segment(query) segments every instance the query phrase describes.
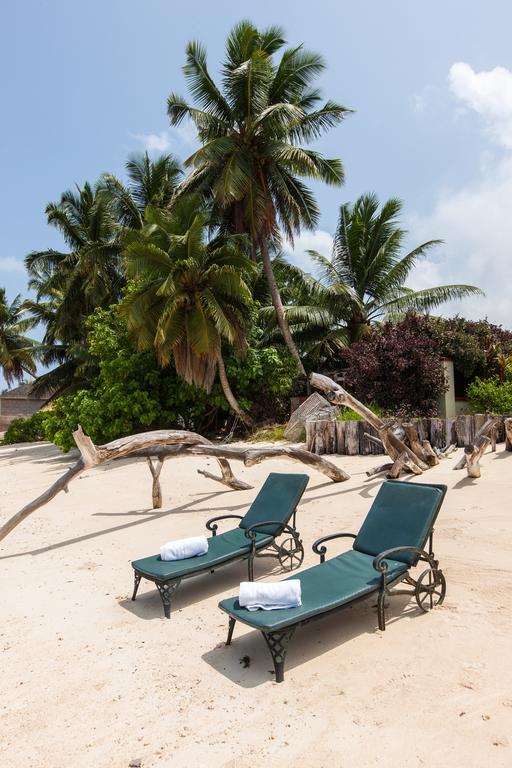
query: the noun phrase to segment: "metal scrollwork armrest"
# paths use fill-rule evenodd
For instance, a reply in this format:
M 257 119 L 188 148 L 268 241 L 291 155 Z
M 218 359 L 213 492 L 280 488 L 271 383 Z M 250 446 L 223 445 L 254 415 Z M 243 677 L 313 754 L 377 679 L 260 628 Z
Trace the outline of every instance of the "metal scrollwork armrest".
M 313 543 L 312 548 L 313 552 L 320 556 L 320 561 L 322 564 L 325 560 L 325 556 L 327 549 L 325 546 L 320 546 L 325 542 L 339 538 L 346 538 L 344 537 L 355 539 L 357 535 L 350 533 L 341 532 L 332 534 L 322 537 L 318 539 Z
M 427 561 L 432 567 L 434 564 L 434 560 L 433 555 L 430 554 L 418 547 L 412 546 L 400 546 L 385 551 L 376 556 L 373 561 L 373 565 L 374 569 L 382 573 L 388 572 L 388 564 L 384 561 L 387 559 L 393 559 L 396 554 L 411 553 L 418 555 L 418 559 L 422 559 Z
M 242 516 L 234 514 L 223 515 L 214 517 L 210 519 L 206 522 L 206 528 L 212 532 L 213 536 L 215 536 L 218 528 L 217 521 L 228 519 L 235 519 L 242 520 L 243 518 Z
M 246 537 L 254 539 L 258 531 L 257 529 L 263 526 L 275 525 L 279 527 L 279 531 L 274 535 L 277 536 L 286 531 L 293 535 L 297 535 L 297 531 L 291 526 L 282 522 L 282 521 L 269 520 L 256 523 L 248 527 L 245 531 L 245 535 Z

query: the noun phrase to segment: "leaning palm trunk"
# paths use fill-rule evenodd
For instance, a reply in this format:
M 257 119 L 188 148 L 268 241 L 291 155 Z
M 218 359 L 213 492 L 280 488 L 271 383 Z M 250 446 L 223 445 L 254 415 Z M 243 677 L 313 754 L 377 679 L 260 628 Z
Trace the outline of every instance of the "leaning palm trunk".
M 225 397 L 229 405 L 233 411 L 242 421 L 248 425 L 252 425 L 252 419 L 242 410 L 235 397 L 231 389 L 225 368 L 224 362 L 221 353 L 219 353 L 217 361 L 218 367 L 219 380 Z
M 287 320 L 285 316 L 283 305 L 273 270 L 271 261 L 266 243 L 262 243 L 260 249 L 262 261 L 265 273 L 270 290 L 273 304 L 276 314 L 277 322 L 289 351 L 296 361 L 300 372 L 306 378 L 306 373 L 296 345 L 291 334 Z

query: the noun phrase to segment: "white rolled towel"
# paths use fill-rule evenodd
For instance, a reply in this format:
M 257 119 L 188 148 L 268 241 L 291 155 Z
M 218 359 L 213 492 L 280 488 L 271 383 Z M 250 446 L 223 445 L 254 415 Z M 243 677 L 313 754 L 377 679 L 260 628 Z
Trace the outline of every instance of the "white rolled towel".
M 292 579 L 279 582 L 240 582 L 239 602 L 240 606 L 245 608 L 250 611 L 254 611 L 258 609 L 269 610 L 273 610 L 291 608 L 297 607 L 301 605 L 301 583 L 299 579 Z
M 160 548 L 160 556 L 161 560 L 168 561 L 181 560 L 202 555 L 208 553 L 208 541 L 205 535 L 204 536 L 192 537 L 171 541 L 167 543 Z

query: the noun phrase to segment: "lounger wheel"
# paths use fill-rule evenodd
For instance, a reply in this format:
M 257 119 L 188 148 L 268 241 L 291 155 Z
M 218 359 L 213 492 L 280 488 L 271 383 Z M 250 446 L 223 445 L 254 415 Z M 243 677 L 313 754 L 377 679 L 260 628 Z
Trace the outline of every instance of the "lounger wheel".
M 304 549 L 301 541 L 292 537 L 286 539 L 278 545 L 279 549 L 278 554 L 279 562 L 282 568 L 286 570 L 291 571 L 298 569 L 301 565 L 304 559 Z
M 444 575 L 441 570 L 433 568 L 429 568 L 422 573 L 416 581 L 415 592 L 415 596 L 418 606 L 422 611 L 427 612 L 436 606 L 441 605 L 444 600 L 446 592 L 446 581 Z

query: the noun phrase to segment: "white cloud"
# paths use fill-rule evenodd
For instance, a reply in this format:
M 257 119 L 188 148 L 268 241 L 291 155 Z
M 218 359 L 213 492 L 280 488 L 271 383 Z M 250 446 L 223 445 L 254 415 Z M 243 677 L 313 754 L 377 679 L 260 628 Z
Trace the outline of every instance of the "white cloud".
M 467 62 L 457 62 L 450 68 L 449 79 L 450 90 L 463 105 L 481 116 L 492 139 L 504 147 L 512 148 L 512 71 L 502 66 L 498 66 L 489 71 L 476 72 Z
M 440 310 L 445 315 L 457 313 L 472 319 L 487 317 L 492 321 L 512 329 L 512 303 L 509 297 L 509 288 L 512 259 L 512 108 L 512 71 L 499 66 L 489 71 L 476 72 L 469 64 L 460 62 L 452 66 L 449 73 L 449 86 L 458 103 L 478 114 L 484 121 L 486 135 L 501 147 L 501 151 L 491 153 L 488 146 L 483 146 L 477 178 L 462 187 L 443 190 L 438 195 L 431 212 L 426 215 L 412 217 L 408 223 L 413 245 L 434 238 L 441 238 L 445 241 L 430 259 L 419 263 L 408 282 L 411 287 L 418 289 L 440 284 L 457 283 L 473 284 L 485 291 L 486 297 L 474 297 L 444 305 Z
M 314 264 L 306 252 L 309 250 L 315 250 L 327 257 L 331 256 L 333 244 L 333 239 L 330 234 L 322 230 L 316 230 L 312 232 L 303 232 L 300 236 L 295 239 L 295 243 L 293 249 L 290 245 L 285 245 L 284 249 L 290 261 L 305 271 L 310 272 L 314 271 Z
M 141 143 L 144 149 L 150 153 L 158 153 L 167 151 L 171 149 L 178 149 L 181 147 L 189 151 L 197 145 L 197 132 L 193 123 L 189 120 L 178 126 L 169 128 L 158 133 L 144 133 L 132 134 L 132 137 Z
M 138 134 L 134 134 L 133 137 L 142 143 L 144 149 L 149 152 L 163 152 L 169 148 L 171 144 L 169 136 L 167 131 L 163 131 L 160 133 Z
M 473 183 L 457 190 L 446 190 L 439 194 L 431 214 L 423 217 L 416 216 L 409 221 L 410 233 L 416 243 L 439 237 L 446 242 L 437 249 L 436 257 L 419 263 L 408 282 L 410 286 L 418 289 L 435 285 L 453 283 L 473 284 L 485 291 L 486 297 L 474 297 L 443 306 L 442 311 L 444 315 L 457 313 L 475 319 L 487 317 L 492 321 L 512 328 L 512 304 L 509 297 L 509 290 L 512 256 L 512 218 L 510 214 L 510 202 L 512 198 L 512 157 L 507 156 L 487 166 Z
M 24 271 L 24 267 L 23 262 L 19 260 L 12 257 L 0 257 L 0 272 L 13 272 Z

